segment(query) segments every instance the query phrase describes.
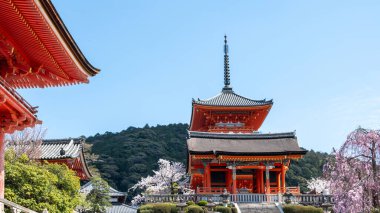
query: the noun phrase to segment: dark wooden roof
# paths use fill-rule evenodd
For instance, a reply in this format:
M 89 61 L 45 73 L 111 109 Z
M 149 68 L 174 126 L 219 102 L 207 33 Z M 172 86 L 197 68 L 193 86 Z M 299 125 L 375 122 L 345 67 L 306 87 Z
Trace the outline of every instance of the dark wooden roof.
M 212 106 L 255 106 L 272 105 L 274 101 L 270 100 L 253 100 L 239 95 L 235 93 L 231 90 L 221 90 L 223 91 L 219 94 L 211 98 L 204 100 L 199 100 L 201 99 L 195 100 L 193 98 L 193 104 L 203 105 Z
M 277 155 L 306 154 L 307 150 L 300 148 L 297 141 L 297 138 L 293 132 L 287 133 L 263 134 L 258 133 L 248 134 L 241 134 L 231 133 L 233 134 L 216 133 L 189 132 L 189 138 L 187 141 L 188 150 L 190 154 L 208 154 L 223 155 L 243 155 L 256 156 Z

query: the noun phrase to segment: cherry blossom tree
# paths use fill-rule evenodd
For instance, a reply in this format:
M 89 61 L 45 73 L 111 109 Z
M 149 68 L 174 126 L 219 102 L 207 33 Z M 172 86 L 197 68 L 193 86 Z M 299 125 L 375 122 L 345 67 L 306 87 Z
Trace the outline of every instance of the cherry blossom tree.
M 336 202 L 334 208 L 335 212 L 355 213 L 358 212 L 370 212 L 372 208 L 379 208 L 380 177 L 379 173 L 380 159 L 380 131 L 358 128 L 358 129 L 349 134 L 346 141 L 340 149 L 332 154 L 336 155 L 325 165 L 325 175 L 331 182 L 330 186 Z
M 325 179 L 321 177 L 317 177 L 319 178 L 313 178 L 307 181 L 307 187 L 311 190 L 315 190 L 317 194 L 318 193 L 322 193 L 325 189 L 326 190 L 330 191 L 330 181 Z
M 182 163 L 178 162 L 174 162 L 163 159 L 159 159 L 158 163 L 159 167 L 158 171 L 153 171 L 154 175 L 143 178 L 137 183 L 129 189 L 132 190 L 140 189 L 149 194 L 153 194 L 174 193 L 174 183 L 178 183 L 181 180 L 185 178 L 186 174 L 185 167 Z
M 138 206 L 142 204 L 144 201 L 145 203 L 145 197 L 143 195 L 139 194 L 134 197 L 133 198 L 131 202 L 132 206 Z
M 7 145 L 7 147 L 14 149 L 16 156 L 21 156 L 22 154 L 26 154 L 29 158 L 30 159 L 36 159 L 40 157 L 41 153 L 40 147 L 42 143 L 42 141 L 46 134 L 46 129 L 41 126 L 42 125 L 38 125 L 32 128 L 27 128 L 21 131 L 16 131 L 12 134 L 6 136 L 5 140 Z

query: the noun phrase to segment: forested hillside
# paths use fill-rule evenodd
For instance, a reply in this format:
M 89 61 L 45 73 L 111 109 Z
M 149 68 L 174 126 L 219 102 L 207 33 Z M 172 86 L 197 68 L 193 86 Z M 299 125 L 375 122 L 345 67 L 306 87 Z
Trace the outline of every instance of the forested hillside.
M 86 158 L 87 158 L 91 167 L 96 167 L 103 178 L 107 180 L 111 186 L 115 187 L 121 191 L 126 191 L 143 176 L 147 176 L 156 167 L 158 159 L 161 158 L 178 161 L 186 163 L 187 152 L 186 148 L 187 124 L 172 124 L 168 125 L 160 125 L 153 127 L 146 126 L 142 128 L 131 127 L 118 133 L 113 133 L 107 132 L 104 134 L 98 134 L 87 138 Z M 305 190 L 306 180 L 312 177 L 321 177 L 323 165 L 328 155 L 325 153 L 315 152 L 311 150 L 303 159 L 291 163 L 290 170 L 287 174 L 287 183 L 292 186 L 300 185 Z
M 91 145 L 90 152 L 96 156 L 91 159 L 90 166 L 95 166 L 99 171 L 102 177 L 108 181 L 111 186 L 123 191 L 125 191 L 133 185 L 143 176 L 145 176 L 153 170 L 157 164 L 158 159 L 162 158 L 170 160 L 179 161 L 185 163 L 187 154 L 186 148 L 187 124 L 172 124 L 170 125 L 150 127 L 147 125 L 143 128 L 139 128 L 131 127 L 118 133 L 113 133 L 107 132 L 104 134 L 96 134 L 95 136 L 87 138 L 86 141 Z

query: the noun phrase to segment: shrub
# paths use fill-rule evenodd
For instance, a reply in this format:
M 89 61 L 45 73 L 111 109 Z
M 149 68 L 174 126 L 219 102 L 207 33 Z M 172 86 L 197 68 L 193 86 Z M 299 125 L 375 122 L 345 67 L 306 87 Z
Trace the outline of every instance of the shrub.
M 231 207 L 231 209 L 232 213 L 238 213 L 237 208 L 233 207 Z
M 201 206 L 205 206 L 209 203 L 207 201 L 203 200 L 202 200 L 198 202 L 198 205 Z
M 308 206 L 292 205 L 286 205 L 283 207 L 284 213 L 323 213 L 323 212 L 322 208 L 317 208 L 312 206 Z
M 371 210 L 371 213 L 380 213 L 380 209 L 379 208 L 375 208 Z
M 178 212 L 176 208 L 176 205 L 171 203 L 157 203 L 159 204 L 154 204 L 153 207 L 154 213 L 174 213 Z
M 203 211 L 202 207 L 195 205 L 190 205 L 192 206 L 188 206 L 187 213 L 204 213 L 204 209 Z
M 143 205 L 138 208 L 137 213 L 153 213 L 153 205 L 147 204 L 145 205 Z
M 187 201 L 187 203 L 186 203 L 188 206 L 193 205 L 195 205 L 195 202 L 191 201 Z
M 155 204 L 149 204 L 140 206 L 140 207 L 137 211 L 137 213 L 177 213 L 178 211 L 175 204 L 169 203 L 159 203 Z
M 216 206 L 214 210 L 214 211 L 222 213 L 232 213 L 232 212 L 231 208 L 226 207 L 222 206 Z
M 155 213 L 153 212 L 155 211 L 146 209 L 145 210 L 141 210 L 139 211 L 138 209 L 138 213 Z

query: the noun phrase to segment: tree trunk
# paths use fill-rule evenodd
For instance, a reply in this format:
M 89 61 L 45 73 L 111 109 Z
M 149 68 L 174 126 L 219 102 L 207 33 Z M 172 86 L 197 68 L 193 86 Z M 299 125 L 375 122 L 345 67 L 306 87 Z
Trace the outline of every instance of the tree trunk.
M 378 183 L 377 169 L 376 158 L 376 141 L 372 141 L 372 154 L 371 158 L 372 162 L 373 179 L 374 183 Z M 378 208 L 380 207 L 379 200 L 379 196 L 378 194 L 379 192 L 375 190 L 377 189 L 372 189 L 372 198 L 373 206 L 374 208 Z

